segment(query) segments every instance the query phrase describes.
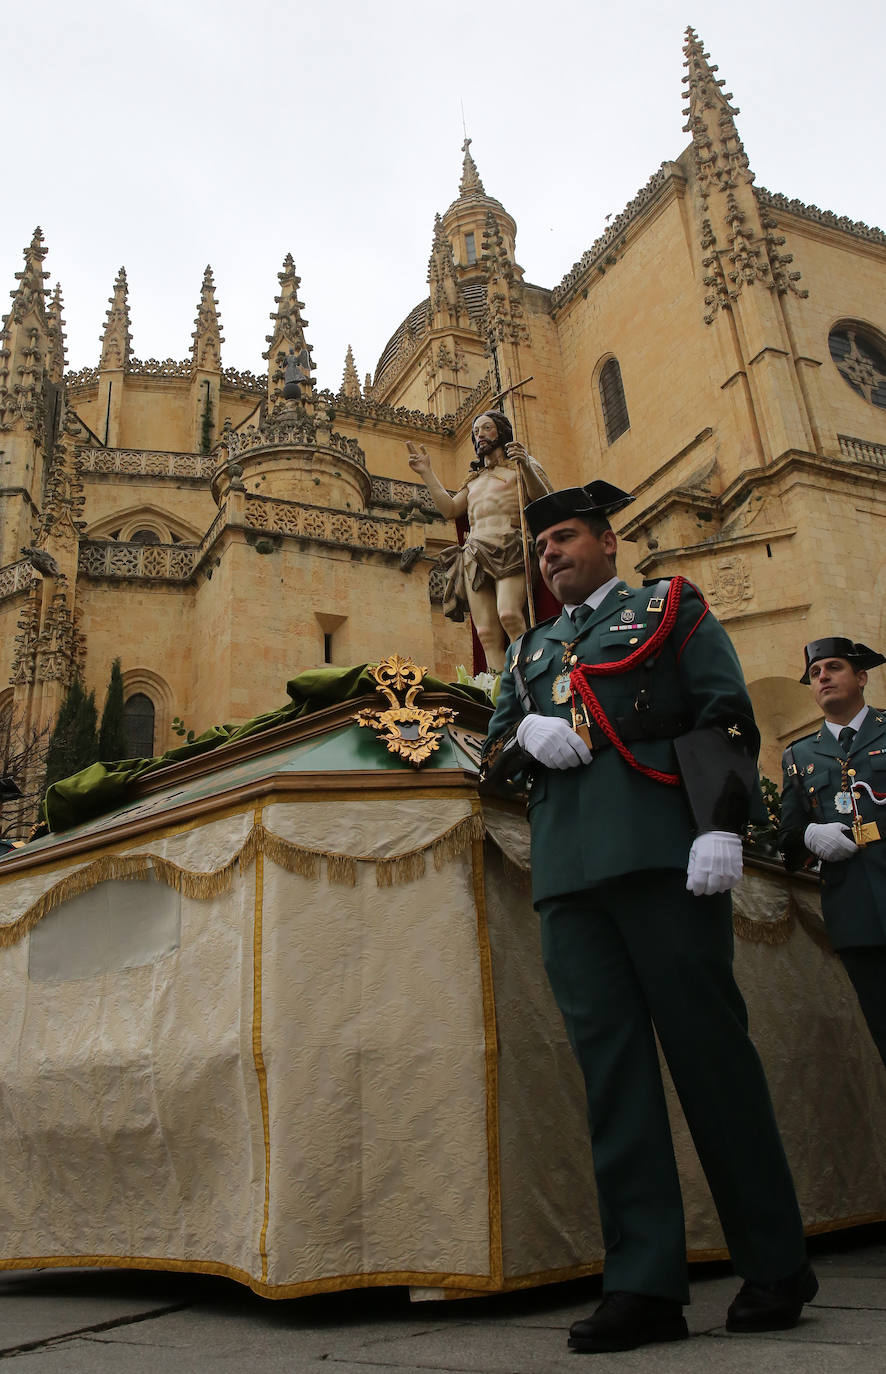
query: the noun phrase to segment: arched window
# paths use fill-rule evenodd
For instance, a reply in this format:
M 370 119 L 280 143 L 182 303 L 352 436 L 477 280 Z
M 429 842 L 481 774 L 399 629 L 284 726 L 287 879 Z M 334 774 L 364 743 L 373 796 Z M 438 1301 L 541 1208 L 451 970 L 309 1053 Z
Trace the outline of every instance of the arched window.
M 161 539 L 157 531 L 141 528 L 133 532 L 129 537 L 128 542 L 136 544 L 149 545 L 156 545 L 161 543 Z
M 134 693 L 124 704 L 124 732 L 127 749 L 127 756 L 131 758 L 149 758 L 154 756 L 155 711 L 154 704 L 148 696 L 142 693 Z
M 607 441 L 610 445 L 629 428 L 630 424 L 620 369 L 617 359 L 611 357 L 603 366 L 599 379 L 599 388 Z
M 871 404 L 886 409 L 886 351 L 875 332 L 856 322 L 845 322 L 832 329 L 829 336 L 829 352 L 842 377 L 855 392 Z

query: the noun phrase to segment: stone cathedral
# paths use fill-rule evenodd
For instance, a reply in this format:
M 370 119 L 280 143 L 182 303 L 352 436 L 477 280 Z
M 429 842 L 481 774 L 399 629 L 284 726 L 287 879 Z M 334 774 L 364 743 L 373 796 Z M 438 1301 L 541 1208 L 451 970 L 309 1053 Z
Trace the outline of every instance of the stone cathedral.
M 113 658 L 121 658 L 133 753 L 158 753 L 175 744 L 174 717 L 195 729 L 242 720 L 281 703 L 287 678 L 317 664 L 353 665 L 403 651 L 446 680 L 471 659 L 470 628 L 443 618 L 438 551 L 456 539 L 407 465 L 406 439 L 425 444 L 445 485 L 460 487 L 472 456 L 470 422 L 508 384 L 531 378 L 509 398 L 517 434 L 559 487 L 601 477 L 633 491 L 638 499 L 617 519 L 621 572 L 629 581 L 682 573 L 699 585 L 736 643 L 764 736 L 763 770 L 776 777 L 782 744 L 814 719 L 811 697 L 798 683 L 805 640 L 834 632 L 886 646 L 886 232 L 758 187 L 735 124 L 737 110 L 695 32 L 686 31 L 686 148 L 661 167 L 555 286 L 532 285 L 517 262 L 516 220 L 486 189 L 466 140 L 459 193 L 433 226 L 426 288 L 362 383 L 349 348 L 338 394 L 317 389 L 293 257 L 283 259 L 261 377 L 223 363 L 219 306 L 211 268 L 202 281 L 189 358 L 160 362 L 132 357 L 127 273 L 118 271 L 96 367 L 67 371 L 61 287 L 50 289 L 42 231 L 27 246 L 0 337 L 0 751 L 11 750 L 16 731 L 49 725 L 74 674 L 101 700 Z M 272 295 L 256 304 L 257 330 Z

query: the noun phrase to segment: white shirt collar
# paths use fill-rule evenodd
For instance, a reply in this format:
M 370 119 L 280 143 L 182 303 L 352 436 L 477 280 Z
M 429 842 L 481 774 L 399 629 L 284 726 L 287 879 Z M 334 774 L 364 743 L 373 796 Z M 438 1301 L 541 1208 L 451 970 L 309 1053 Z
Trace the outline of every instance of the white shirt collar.
M 852 720 L 848 724 L 851 728 L 857 732 L 860 728 L 867 714 L 869 707 L 865 704 Z M 840 731 L 846 727 L 826 719 L 824 723 L 834 738 L 838 740 Z
M 584 604 L 590 606 L 592 610 L 596 610 L 609 593 L 621 580 L 619 576 L 614 576 L 604 584 L 593 591 L 585 600 Z M 574 605 L 564 604 L 564 609 L 571 615 L 577 606 Z

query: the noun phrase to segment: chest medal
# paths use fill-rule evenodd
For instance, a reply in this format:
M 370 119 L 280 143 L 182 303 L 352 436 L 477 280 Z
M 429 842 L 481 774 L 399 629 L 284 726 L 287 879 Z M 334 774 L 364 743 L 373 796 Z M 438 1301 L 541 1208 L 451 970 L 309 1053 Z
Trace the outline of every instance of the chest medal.
M 552 685 L 552 699 L 555 705 L 565 705 L 571 701 L 570 677 L 571 670 L 578 661 L 578 657 L 572 651 L 576 641 L 567 642 L 561 641 L 564 650 L 562 660 L 564 668 L 554 679 Z
M 851 792 L 851 781 L 855 776 L 855 769 L 849 767 L 848 761 L 835 756 L 835 761 L 840 766 L 841 774 L 840 790 L 834 795 L 834 803 L 837 813 L 841 815 L 852 815 L 854 810 Z

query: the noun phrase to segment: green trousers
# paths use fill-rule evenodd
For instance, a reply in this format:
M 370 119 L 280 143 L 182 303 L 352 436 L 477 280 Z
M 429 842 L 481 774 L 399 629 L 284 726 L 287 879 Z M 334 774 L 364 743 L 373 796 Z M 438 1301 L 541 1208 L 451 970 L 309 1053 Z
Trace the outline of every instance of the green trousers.
M 732 972 L 733 942 L 730 894 L 698 898 L 685 891 L 685 873 L 668 869 L 628 875 L 581 892 L 538 902 L 545 966 L 586 1086 L 594 1165 L 605 1248 L 604 1287 L 688 1301 L 685 1230 L 682 1201 L 653 1027 L 658 1036 L 713 1197 L 737 1273 L 765 1283 L 792 1274 L 806 1258 L 802 1222 L 760 1059 L 748 1035 L 746 1008 Z
M 886 1066 L 886 945 L 841 948 L 838 952 L 854 988 L 874 1042 Z

